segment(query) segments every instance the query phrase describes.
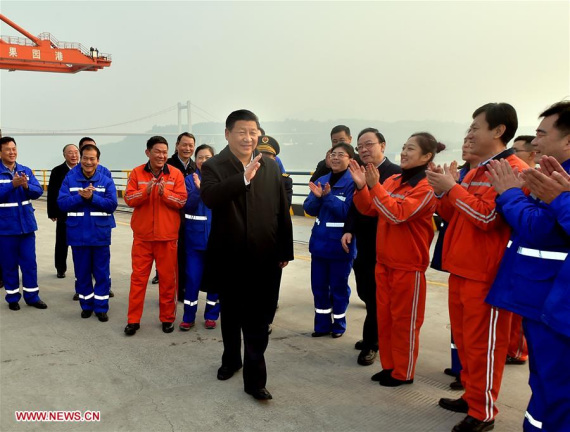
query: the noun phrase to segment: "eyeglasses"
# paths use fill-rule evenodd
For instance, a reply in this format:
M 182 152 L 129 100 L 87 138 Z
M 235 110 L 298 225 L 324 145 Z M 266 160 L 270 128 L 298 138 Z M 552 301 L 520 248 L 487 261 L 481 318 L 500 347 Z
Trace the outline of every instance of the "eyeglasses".
M 329 157 L 332 159 L 337 159 L 335 158 L 341 159 L 345 157 L 348 157 L 348 155 L 347 153 L 339 152 L 340 153 L 332 152 L 334 153 L 330 153 Z
M 356 150 L 360 152 L 361 151 L 365 149 L 369 150 L 371 148 L 376 144 L 380 144 L 377 142 L 368 141 L 360 145 L 357 145 Z

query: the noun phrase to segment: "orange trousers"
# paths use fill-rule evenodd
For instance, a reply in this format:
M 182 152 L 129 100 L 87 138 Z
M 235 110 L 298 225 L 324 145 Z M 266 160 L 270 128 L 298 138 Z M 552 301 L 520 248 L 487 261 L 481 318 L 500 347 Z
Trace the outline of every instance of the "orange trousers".
M 520 360 L 528 360 L 528 349 L 526 339 L 524 335 L 522 321 L 522 316 L 512 313 L 510 333 L 508 349 L 508 356 Z
M 377 313 L 379 353 L 382 369 L 393 369 L 392 377 L 399 380 L 413 380 L 419 348 L 419 333 L 424 320 L 426 293 L 425 272 L 399 270 L 376 263 L 376 283 Z
M 128 312 L 128 323 L 140 323 L 144 305 L 146 290 L 153 262 L 156 261 L 156 266 L 159 276 L 159 294 L 160 322 L 174 322 L 176 317 L 177 275 L 177 240 L 167 241 L 143 241 L 134 239 L 132 249 L 132 270 Z
M 498 411 L 495 404 L 500 388 L 506 359 L 511 319 L 511 313 L 491 306 L 484 302 L 491 284 L 463 278 L 452 274 L 449 278 L 449 311 L 453 336 L 463 368 L 461 372 L 461 381 L 466 391 L 462 397 L 468 404 L 469 408 L 468 415 L 482 421 L 489 421 L 495 417 Z

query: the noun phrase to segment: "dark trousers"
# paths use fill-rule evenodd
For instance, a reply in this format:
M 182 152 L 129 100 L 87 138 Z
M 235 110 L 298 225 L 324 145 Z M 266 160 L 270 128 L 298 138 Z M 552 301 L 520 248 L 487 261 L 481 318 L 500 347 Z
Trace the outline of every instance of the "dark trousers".
M 271 300 L 272 304 L 271 309 L 269 312 L 268 319 L 269 324 L 272 324 L 275 316 L 278 305 L 279 297 L 280 286 L 282 277 L 282 269 L 278 268 L 272 280 L 273 284 L 271 286 L 271 290 L 272 296 Z
M 241 350 L 242 332 L 244 344 L 243 372 L 244 388 L 253 390 L 265 387 L 267 380 L 266 364 L 264 354 L 268 344 L 268 319 L 274 308 L 273 296 L 266 290 L 248 288 L 245 283 L 235 285 L 220 294 L 221 316 L 221 328 L 224 350 L 222 357 L 222 365 L 236 370 L 242 366 Z M 268 280 L 264 278 L 260 280 Z
M 365 303 L 366 309 L 366 315 L 363 327 L 363 349 L 378 351 L 378 331 L 377 318 L 376 295 L 376 287 L 375 272 L 376 260 L 364 259 L 358 256 L 354 262 L 353 268 L 355 275 L 357 293 L 360 299 Z
M 58 218 L 56 225 L 56 231 L 55 252 L 54 256 L 55 262 L 55 266 L 57 273 L 66 273 L 67 269 L 67 265 L 68 247 L 66 233 L 66 220 L 64 219 Z

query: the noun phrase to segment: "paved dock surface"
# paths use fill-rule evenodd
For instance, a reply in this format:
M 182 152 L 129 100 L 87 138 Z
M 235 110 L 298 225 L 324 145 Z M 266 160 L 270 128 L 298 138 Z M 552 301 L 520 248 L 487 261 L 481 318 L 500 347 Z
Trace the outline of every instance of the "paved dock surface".
M 275 397 L 272 401 L 260 403 L 244 393 L 241 370 L 228 382 L 215 379 L 222 351 L 221 330 L 206 330 L 203 325 L 204 297 L 200 298 L 197 326 L 188 332 L 180 332 L 177 327 L 182 315 L 182 306 L 179 302 L 176 330 L 170 334 L 162 333 L 158 316 L 158 288 L 149 282 L 141 328 L 134 337 L 126 337 L 123 332 L 126 321 L 130 272 L 131 230 L 129 226 L 130 214 L 116 213 L 117 226 L 113 234 L 111 266 L 114 297 L 110 300 L 109 323 L 100 323 L 96 317 L 81 320 L 79 303 L 73 301 L 73 268 L 70 254 L 67 278 L 57 279 L 53 265 L 54 223 L 47 219 L 45 200 L 35 203 L 39 230 L 37 234 L 37 253 L 40 294 L 49 307 L 43 311 L 23 305 L 20 311 L 10 311 L 5 302 L 0 309 L 0 431 L 232 431 L 388 431 L 448 431 L 465 416 L 443 410 L 436 405 L 440 397 L 459 397 L 462 393 L 449 390 L 450 378 L 442 373 L 450 364 L 449 320 L 447 306 L 447 278 L 445 274 L 429 270 L 426 316 L 420 339 L 420 351 L 414 384 L 386 389 L 369 379 L 381 369 L 379 363 L 365 367 L 357 365 L 354 344 L 360 338 L 365 309 L 357 294 L 351 275 L 352 296 L 347 316 L 347 331 L 342 338 L 312 338 L 313 304 L 310 286 L 310 257 L 306 243 L 312 223 L 310 219 L 294 217 L 296 259 L 284 270 L 280 303 L 266 356 L 269 377 L 267 387 Z M 527 383 L 529 370 L 527 365 L 506 367 L 498 405 L 500 412 L 496 420 L 496 431 L 522 431 L 522 421 L 530 393 Z M 100 411 L 100 422 L 16 422 L 15 411 Z

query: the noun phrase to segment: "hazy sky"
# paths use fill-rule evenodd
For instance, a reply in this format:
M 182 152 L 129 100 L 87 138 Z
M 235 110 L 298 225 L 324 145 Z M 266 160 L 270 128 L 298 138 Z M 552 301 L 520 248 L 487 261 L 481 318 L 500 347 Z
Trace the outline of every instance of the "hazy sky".
M 263 120 L 362 118 L 388 121 L 409 120 L 438 120 L 468 122 L 473 109 L 489 101 L 507 101 L 516 107 L 521 125 L 536 125 L 539 112 L 553 102 L 570 96 L 569 1 L 523 1 L 317 2 L 199 2 L 11 1 L 1 0 L 0 12 L 35 35 L 48 30 L 60 41 L 74 41 L 113 55 L 112 67 L 96 72 L 81 72 L 75 75 L 0 71 L 0 124 L 6 133 L 16 128 L 35 130 L 70 130 L 108 125 L 140 118 L 187 100 L 209 113 L 195 109 L 193 121 L 224 120 L 233 109 L 250 108 Z M 156 124 L 176 124 L 176 110 L 165 115 L 109 130 L 144 131 Z M 1 25 L 1 35 L 17 35 L 9 26 Z

